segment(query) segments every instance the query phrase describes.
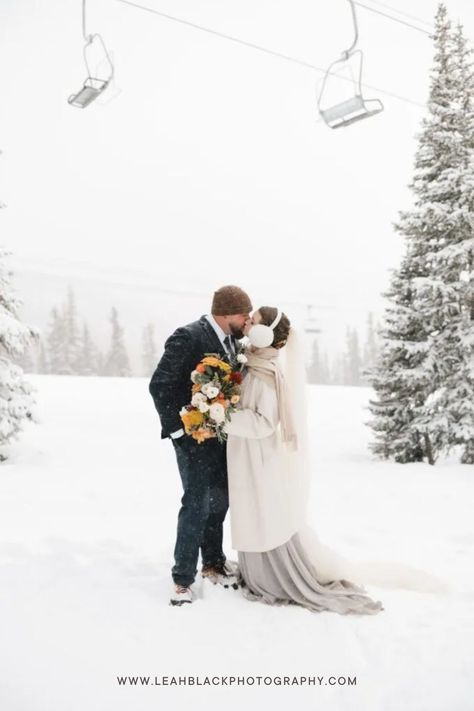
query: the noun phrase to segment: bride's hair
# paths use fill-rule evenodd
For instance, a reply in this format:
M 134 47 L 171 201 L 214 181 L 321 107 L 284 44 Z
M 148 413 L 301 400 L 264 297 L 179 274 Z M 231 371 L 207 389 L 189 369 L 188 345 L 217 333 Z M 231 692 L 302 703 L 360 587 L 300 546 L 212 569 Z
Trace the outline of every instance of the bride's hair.
M 285 345 L 287 341 L 291 325 L 289 319 L 283 312 L 282 316 L 274 331 L 274 338 L 272 343 L 272 347 L 279 349 Z M 261 315 L 261 324 L 269 326 L 273 323 L 278 313 L 278 309 L 275 307 L 263 306 L 258 309 L 258 311 Z

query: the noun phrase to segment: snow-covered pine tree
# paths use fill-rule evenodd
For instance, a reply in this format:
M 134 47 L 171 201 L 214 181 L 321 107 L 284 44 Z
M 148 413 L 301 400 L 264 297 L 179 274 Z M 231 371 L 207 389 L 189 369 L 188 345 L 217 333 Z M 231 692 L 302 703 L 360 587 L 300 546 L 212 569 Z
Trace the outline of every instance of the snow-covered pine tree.
M 345 379 L 344 384 L 349 385 L 360 385 L 360 377 L 361 361 L 359 345 L 359 340 L 357 330 L 354 328 L 346 327 L 346 342 L 345 365 Z
M 61 308 L 54 307 L 51 311 L 51 318 L 46 337 L 48 371 L 53 374 L 69 375 L 79 373 L 80 367 L 80 356 L 79 333 L 77 321 L 77 312 L 74 291 L 69 285 L 65 302 Z
M 89 329 L 86 323 L 84 321 L 80 342 L 78 343 L 77 362 L 77 373 L 81 375 L 95 375 L 99 374 L 98 351 L 90 335 Z
M 25 379 L 21 368 L 12 361 L 21 357 L 30 344 L 39 337 L 38 331 L 21 323 L 18 316 L 21 302 L 15 293 L 11 285 L 11 273 L 4 264 L 4 259 L 12 253 L 0 247 L 0 448 L 0 461 L 7 459 L 7 455 L 2 448 L 16 438 L 23 428 L 25 421 L 34 420 L 34 389 Z
M 56 307 L 51 308 L 51 319 L 46 336 L 48 372 L 52 374 L 65 374 L 69 373 L 67 359 L 66 355 L 67 351 L 66 342 L 66 329 L 64 317 Z
M 37 372 L 40 374 L 46 374 L 51 371 L 49 371 L 49 365 L 47 359 L 46 351 L 43 339 L 40 338 L 38 347 L 37 352 L 38 350 L 37 357 Z
M 434 73 L 430 96 L 430 116 L 424 127 L 426 139 L 420 161 L 417 189 L 419 204 L 416 224 L 409 218 L 406 225 L 416 239 L 420 237 L 417 228 L 422 225 L 431 247 L 430 260 L 430 273 L 415 278 L 415 307 L 421 313 L 428 332 L 429 357 L 423 364 L 429 378 L 429 389 L 426 400 L 415 414 L 415 426 L 429 435 L 435 458 L 440 452 L 447 453 L 457 444 L 468 445 L 474 436 L 474 380 L 470 372 L 473 337 L 472 325 L 467 319 L 466 282 L 463 278 L 472 250 L 472 227 L 470 215 L 474 206 L 471 169 L 472 165 L 472 97 L 466 83 L 472 72 L 468 49 L 459 26 L 455 34 L 449 30 L 444 54 L 439 49 L 437 57 L 445 71 Z M 447 18 L 445 6 L 441 4 L 437 16 L 446 23 Z
M 330 365 L 330 362 L 327 350 L 324 351 L 323 360 L 323 365 L 325 376 L 325 384 L 331 384 L 333 379 L 332 376 L 332 360 Z
M 466 119 L 456 46 L 445 6 L 440 3 L 435 22 L 434 42 L 436 49 L 432 73 L 427 117 L 423 120 L 415 162 L 415 175 L 410 187 L 415 197 L 413 210 L 402 212 L 396 228 L 406 239 L 406 253 L 402 267 L 394 276 L 388 297 L 394 302 L 382 331 L 384 340 L 381 357 L 374 374 L 373 385 L 380 398 L 369 406 L 376 418 L 369 423 L 376 432 L 376 441 L 371 448 L 400 462 L 417 461 L 424 457 L 433 465 L 441 452 L 447 452 L 469 429 L 470 413 L 465 411 L 465 400 L 472 387 L 468 377 L 468 351 L 465 340 L 465 313 L 460 271 L 459 244 L 466 238 L 467 212 L 462 206 L 469 150 Z
M 374 322 L 373 313 L 369 311 L 367 318 L 366 339 L 363 347 L 362 362 L 360 371 L 361 383 L 365 385 L 370 385 L 371 370 L 375 367 L 377 359 L 377 345 Z
M 307 382 L 315 384 L 329 384 L 332 382 L 327 351 L 320 351 L 319 342 L 317 338 L 314 338 L 312 346 L 312 353 L 310 361 L 307 367 Z
M 314 338 L 312 343 L 311 350 L 311 356 L 310 361 L 307 367 L 307 381 L 312 384 L 316 384 L 321 382 L 321 361 L 319 351 L 319 344 L 317 338 Z
M 345 341 L 345 349 L 342 353 L 341 358 L 341 363 L 342 385 L 351 385 L 351 374 L 349 360 L 348 356 L 348 352 L 350 348 L 350 341 L 351 333 L 349 325 L 346 324 Z
M 466 326 L 464 338 L 467 347 L 470 347 L 470 357 L 469 374 L 471 385 L 474 378 L 474 71 L 473 52 L 464 35 L 463 27 L 458 23 L 455 41 L 457 62 L 460 74 L 460 83 L 464 87 L 463 98 L 463 106 L 466 118 L 466 140 L 469 144 L 469 149 L 462 201 L 471 230 L 466 230 L 465 238 L 461 245 L 465 258 L 465 270 L 462 274 L 462 280 L 465 293 L 462 298 Z M 463 449 L 460 462 L 474 464 L 474 433 L 472 432 L 458 441 L 463 445 Z M 466 406 L 473 408 L 474 404 L 472 397 Z M 471 423 L 474 417 L 471 410 Z
M 330 381 L 332 385 L 344 385 L 345 365 L 345 360 L 344 356 L 339 353 L 335 357 L 333 361 L 333 366 L 331 376 L 331 381 Z
M 457 445 L 462 446 L 461 462 L 474 464 L 474 375 L 473 368 L 474 338 L 474 322 L 472 318 L 474 245 L 474 70 L 472 57 L 473 51 L 468 45 L 462 27 L 459 23 L 453 36 L 453 78 L 457 99 L 454 109 L 456 113 L 457 151 L 452 162 L 452 171 L 446 175 L 446 183 L 451 195 L 451 210 L 447 207 L 448 215 L 444 216 L 446 232 L 441 241 L 441 247 L 434 253 L 433 268 L 438 280 L 448 289 L 448 299 L 445 293 L 437 293 L 437 300 L 444 315 L 445 326 L 432 334 L 432 346 L 438 370 L 439 387 L 432 393 L 423 413 L 425 420 L 429 418 L 436 423 L 439 419 L 445 417 L 449 426 L 442 429 L 441 447 L 447 452 Z
M 123 330 L 118 321 L 118 314 L 116 308 L 112 307 L 110 320 L 112 327 L 111 343 L 103 368 L 103 374 L 106 376 L 116 376 L 127 377 L 131 375 L 131 369 L 124 341 L 124 337 Z
M 142 360 L 143 376 L 147 377 L 151 375 L 156 367 L 158 360 L 156 342 L 155 343 L 154 327 L 153 323 L 149 323 L 143 328 L 142 341 Z
M 97 350 L 96 359 L 97 357 L 97 373 L 100 375 L 104 375 L 104 370 L 105 366 L 106 358 L 105 354 L 99 350 Z
M 373 312 L 369 312 L 367 318 L 366 338 L 363 350 L 363 361 L 364 367 L 370 368 L 375 364 L 377 356 L 377 342 L 374 321 Z
M 36 368 L 35 359 L 35 355 L 33 349 L 33 344 L 31 344 L 27 347 L 26 347 L 22 355 L 15 361 L 22 369 L 25 374 L 37 372 Z
M 75 295 L 71 285 L 68 288 L 66 303 L 64 311 L 65 340 L 64 345 L 65 351 L 64 356 L 66 368 L 70 374 L 79 374 L 81 366 L 80 363 L 81 357 L 79 341 L 79 329 L 77 321 L 77 311 Z
M 428 385 L 425 374 L 419 369 L 419 365 L 426 356 L 426 336 L 423 330 L 423 325 L 413 306 L 413 291 L 411 287 L 411 262 L 406 254 L 399 269 L 391 269 L 390 288 L 382 294 L 389 302 L 384 314 L 384 325 L 378 330 L 381 337 L 380 346 L 375 365 L 366 371 L 377 396 L 377 400 L 369 400 L 368 407 L 374 418 L 366 422 L 374 431 L 374 440 L 369 443 L 369 448 L 377 457 L 390 458 L 399 463 L 423 461 L 424 450 L 421 433 L 413 426 L 414 412 L 415 406 L 423 403 Z

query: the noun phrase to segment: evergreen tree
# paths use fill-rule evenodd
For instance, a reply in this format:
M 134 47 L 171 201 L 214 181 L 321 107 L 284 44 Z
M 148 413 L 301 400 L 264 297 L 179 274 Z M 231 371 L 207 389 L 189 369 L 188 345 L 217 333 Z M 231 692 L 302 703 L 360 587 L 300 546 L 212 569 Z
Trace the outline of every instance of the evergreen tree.
M 82 356 L 77 319 L 77 311 L 74 292 L 69 285 L 65 302 L 61 308 L 54 307 L 51 311 L 51 319 L 46 338 L 47 350 L 46 359 L 48 363 L 49 372 L 53 374 L 71 375 L 80 373 Z
M 25 374 L 30 373 L 35 373 L 36 369 L 33 348 L 33 344 L 26 347 L 23 353 L 20 357 L 16 359 L 16 363 L 20 366 Z
M 345 368 L 345 358 L 340 354 L 336 356 L 334 363 L 331 381 L 331 385 L 344 385 Z
M 47 358 L 46 351 L 44 344 L 44 341 L 41 337 L 39 340 L 37 362 L 37 372 L 41 374 L 45 374 L 49 372 L 49 366 Z
M 392 301 L 382 332 L 384 340 L 381 356 L 373 373 L 373 386 L 380 398 L 369 405 L 375 419 L 369 422 L 376 434 L 373 451 L 401 462 L 419 461 L 425 457 L 433 465 L 440 454 L 456 444 L 466 444 L 474 435 L 472 408 L 474 389 L 468 366 L 472 352 L 470 328 L 466 318 L 466 288 L 461 275 L 467 264 L 466 256 L 472 249 L 472 232 L 465 192 L 470 180 L 468 168 L 472 155 L 472 136 L 468 135 L 468 122 L 462 73 L 467 70 L 466 55 L 461 59 L 461 40 L 453 35 L 445 6 L 441 4 L 437 12 L 434 39 L 436 50 L 431 80 L 428 116 L 423 120 L 415 162 L 415 175 L 411 186 L 415 198 L 413 210 L 402 212 L 396 228 L 406 239 L 406 251 L 401 268 L 392 278 L 390 291 L 385 295 Z
M 346 324 L 345 343 L 345 349 L 342 354 L 341 358 L 342 374 L 342 384 L 346 386 L 351 384 L 351 372 L 349 360 L 348 353 L 350 346 L 350 342 L 351 334 L 350 327 Z
M 67 361 L 66 332 L 65 318 L 55 306 L 51 311 L 51 319 L 46 336 L 48 372 L 52 374 L 67 374 L 70 372 Z
M 311 359 L 309 364 L 307 368 L 307 381 L 312 384 L 322 383 L 321 377 L 322 373 L 321 362 L 319 351 L 319 346 L 317 338 L 314 338 L 312 344 Z
M 11 272 L 4 266 L 3 259 L 12 253 L 0 247 L 0 426 L 0 444 L 2 448 L 16 438 L 21 431 L 26 420 L 34 420 L 34 407 L 35 403 L 32 386 L 24 379 L 21 367 L 15 364 L 14 360 L 22 357 L 26 349 L 39 335 L 37 330 L 26 326 L 20 322 L 18 315 L 21 302 L 14 293 L 10 283 Z M 0 452 L 0 461 L 4 461 L 7 457 L 6 452 Z
M 360 385 L 360 377 L 361 361 L 358 335 L 356 329 L 351 329 L 350 327 L 346 327 L 346 351 L 344 359 L 344 385 Z
M 381 330 L 382 340 L 381 347 L 376 363 L 368 372 L 372 386 L 378 396 L 378 400 L 369 400 L 369 409 L 374 417 L 366 423 L 374 430 L 375 438 L 369 445 L 370 450 L 379 457 L 391 458 L 400 463 L 422 461 L 424 452 L 421 433 L 413 425 L 415 405 L 423 404 L 427 383 L 419 365 L 425 357 L 426 344 L 421 321 L 413 307 L 413 293 L 410 287 L 410 261 L 405 257 L 400 268 L 392 271 L 390 289 L 383 294 L 391 304 L 386 308 L 384 326 Z
M 454 40 L 455 46 L 455 58 L 459 84 L 461 88 L 461 107 L 465 121 L 463 141 L 464 152 L 463 159 L 463 170 L 464 174 L 460 199 L 460 207 L 463 213 L 462 228 L 459 232 L 456 246 L 448 245 L 447 249 L 455 251 L 459 260 L 457 265 L 460 271 L 460 298 L 464 321 L 464 327 L 462 336 L 467 353 L 467 386 L 464 401 L 455 405 L 453 415 L 455 423 L 455 443 L 462 446 L 461 463 L 474 463 L 474 402 L 471 394 L 474 388 L 474 211 L 474 74 L 473 51 L 465 38 L 462 25 L 458 23 Z M 463 413 L 457 410 L 458 405 L 464 409 Z
M 367 319 L 367 325 L 366 338 L 363 350 L 361 373 L 361 380 L 364 384 L 369 382 L 371 369 L 375 366 L 377 358 L 377 344 L 373 317 L 373 313 L 369 312 Z
M 377 342 L 374 322 L 373 313 L 369 312 L 367 319 L 367 324 L 366 339 L 363 354 L 364 365 L 370 367 L 375 364 L 377 356 Z
M 325 384 L 330 384 L 332 379 L 331 377 L 331 373 L 330 369 L 328 356 L 327 351 L 324 351 L 322 362 L 322 368 L 323 378 L 322 382 Z
M 79 341 L 79 330 L 77 322 L 77 310 L 74 291 L 69 284 L 66 302 L 64 309 L 64 353 L 65 369 L 71 374 L 79 374 L 81 367 L 81 357 Z
M 104 373 L 106 358 L 104 354 L 100 351 L 98 349 L 96 354 L 97 368 L 97 372 L 100 376 L 106 374 Z
M 154 325 L 150 323 L 144 327 L 142 338 L 142 357 L 143 375 L 147 377 L 151 375 L 156 367 L 158 360 L 157 351 L 154 333 Z
M 98 352 L 96 347 L 91 338 L 88 326 L 85 322 L 83 325 L 81 338 L 78 344 L 77 371 L 79 375 L 95 375 L 99 374 Z
M 112 327 L 111 344 L 103 368 L 103 374 L 107 376 L 119 376 L 126 377 L 131 375 L 131 369 L 124 341 L 123 329 L 119 324 L 117 310 L 113 306 L 110 319 Z

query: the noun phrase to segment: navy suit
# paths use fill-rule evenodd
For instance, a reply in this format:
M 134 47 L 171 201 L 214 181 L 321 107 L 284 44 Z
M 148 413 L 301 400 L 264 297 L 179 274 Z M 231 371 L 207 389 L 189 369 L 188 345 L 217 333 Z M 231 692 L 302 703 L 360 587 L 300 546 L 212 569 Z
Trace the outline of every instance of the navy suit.
M 176 545 L 174 550 L 175 564 L 172 569 L 172 576 L 175 583 L 187 586 L 194 582 L 200 549 L 203 565 L 219 565 L 227 561 L 222 549 L 223 524 L 229 505 L 226 454 L 226 445 L 213 438 L 199 444 L 191 437 L 186 434 L 176 439 L 171 439 L 174 447 L 184 492 L 178 517 Z M 166 438 L 183 426 L 179 414 L 180 409 L 191 401 L 192 393 L 191 373 L 206 353 L 215 353 L 228 360 L 224 347 L 209 321 L 203 315 L 199 320 L 179 328 L 166 340 L 164 352 L 150 381 L 149 389 L 161 422 L 161 438 Z

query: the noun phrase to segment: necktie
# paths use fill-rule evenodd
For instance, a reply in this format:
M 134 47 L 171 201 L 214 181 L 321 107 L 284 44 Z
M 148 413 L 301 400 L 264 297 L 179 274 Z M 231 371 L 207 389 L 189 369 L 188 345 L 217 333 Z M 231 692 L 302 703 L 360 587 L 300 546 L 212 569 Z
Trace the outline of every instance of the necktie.
M 230 355 L 233 356 L 234 354 L 233 348 L 231 344 L 231 339 L 229 335 L 227 335 L 224 339 L 224 341 L 223 341 Z

